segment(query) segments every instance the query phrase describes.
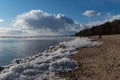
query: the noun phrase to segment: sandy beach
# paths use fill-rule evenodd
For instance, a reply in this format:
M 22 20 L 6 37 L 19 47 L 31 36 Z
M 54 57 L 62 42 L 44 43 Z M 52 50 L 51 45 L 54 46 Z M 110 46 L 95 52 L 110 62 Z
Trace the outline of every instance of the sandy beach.
M 108 36 L 103 36 L 102 39 L 98 39 L 98 36 L 94 36 L 90 37 L 89 38 L 93 39 L 99 42 L 99 41 L 104 43 L 103 44 L 99 46 L 88 48 L 82 48 L 78 50 L 78 53 L 72 55 L 71 58 L 75 60 L 79 63 L 79 68 L 75 70 L 64 73 L 59 74 L 59 76 L 60 76 L 68 80 L 120 80 L 120 35 L 106 35 Z

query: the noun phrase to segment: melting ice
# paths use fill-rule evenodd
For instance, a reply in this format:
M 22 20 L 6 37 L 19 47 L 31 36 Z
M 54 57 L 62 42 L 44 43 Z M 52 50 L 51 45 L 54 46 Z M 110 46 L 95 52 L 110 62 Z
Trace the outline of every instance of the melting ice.
M 60 78 L 56 76 L 55 77 L 55 72 L 63 72 L 68 71 L 74 69 L 78 66 L 77 62 L 69 58 L 70 55 L 76 53 L 77 49 L 84 47 L 90 47 L 102 44 L 99 42 L 89 40 L 91 39 L 85 38 L 76 38 L 72 40 L 71 41 L 59 43 L 58 45 L 49 47 L 48 49 L 41 53 L 39 53 L 36 55 L 29 57 L 28 57 L 21 59 L 17 59 L 13 60 L 13 62 L 9 65 L 4 67 L 5 69 L 0 72 L 0 80 L 59 80 Z

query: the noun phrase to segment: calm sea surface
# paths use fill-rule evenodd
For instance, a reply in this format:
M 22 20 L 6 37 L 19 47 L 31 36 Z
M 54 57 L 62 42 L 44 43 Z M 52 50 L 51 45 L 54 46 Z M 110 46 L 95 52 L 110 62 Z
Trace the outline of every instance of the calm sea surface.
M 56 37 L 58 38 L 54 37 L 44 37 L 40 38 L 0 38 L 0 66 L 2 66 L 10 64 L 11 61 L 16 58 L 22 58 L 27 56 L 31 56 L 36 54 L 40 51 L 41 52 L 48 48 L 50 46 L 52 46 L 58 44 L 59 42 L 71 40 L 71 38 L 66 38 Z

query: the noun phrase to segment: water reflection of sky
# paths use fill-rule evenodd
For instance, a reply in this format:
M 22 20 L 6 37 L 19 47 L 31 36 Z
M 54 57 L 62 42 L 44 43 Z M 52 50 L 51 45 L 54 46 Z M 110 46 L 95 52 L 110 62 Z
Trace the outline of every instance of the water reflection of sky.
M 62 41 L 65 41 L 71 39 L 69 38 L 53 38 L 53 39 L 51 38 L 47 39 L 47 38 L 45 39 L 41 38 L 43 39 L 37 38 L 39 39 L 34 38 L 36 39 L 24 39 L 26 38 L 22 39 L 15 39 L 7 38 L 9 39 L 2 38 L 4 39 L 0 38 L 0 65 L 6 65 L 10 63 L 10 61 L 11 61 L 15 58 L 19 58 L 29 56 L 36 54 L 38 53 L 36 52 L 43 51 L 47 48 L 52 45 L 55 45 Z

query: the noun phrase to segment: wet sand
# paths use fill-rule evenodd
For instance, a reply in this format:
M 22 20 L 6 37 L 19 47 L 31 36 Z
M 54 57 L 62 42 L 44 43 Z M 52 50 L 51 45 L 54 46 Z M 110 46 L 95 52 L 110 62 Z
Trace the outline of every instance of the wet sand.
M 59 76 L 63 78 L 63 79 L 70 80 L 120 80 L 120 35 L 106 35 L 108 36 L 103 36 L 102 39 L 98 39 L 98 36 L 94 36 L 90 37 L 88 37 L 97 41 L 103 42 L 103 44 L 102 45 L 89 48 L 83 48 L 78 50 L 78 53 L 72 55 L 71 58 L 75 60 L 79 63 L 79 67 L 75 70 L 70 71 L 68 72 L 59 74 Z

